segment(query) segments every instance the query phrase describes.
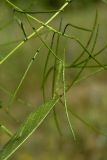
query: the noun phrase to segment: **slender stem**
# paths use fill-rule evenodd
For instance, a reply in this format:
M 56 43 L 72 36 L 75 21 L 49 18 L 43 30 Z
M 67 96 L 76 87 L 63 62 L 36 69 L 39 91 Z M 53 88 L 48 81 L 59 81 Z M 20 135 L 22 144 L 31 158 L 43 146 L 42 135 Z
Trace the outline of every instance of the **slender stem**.
M 107 50 L 107 43 L 105 46 L 93 55 L 95 57 L 102 53 L 106 48 Z M 88 58 L 87 58 L 82 61 L 76 64 L 78 66 L 79 66 L 84 63 L 85 63 L 85 60 L 86 62 Z M 71 68 L 69 67 L 76 66 L 72 64 L 71 66 L 69 65 L 65 67 L 67 68 Z M 106 67 L 106 63 L 105 65 L 102 65 Z M 99 65 L 98 65 L 98 66 L 102 67 Z
M 27 14 L 42 14 L 47 13 L 45 14 L 50 13 L 54 13 L 59 11 L 60 10 L 55 10 L 43 11 L 20 11 L 16 9 L 15 10 L 15 11 L 20 13 Z M 62 11 L 61 10 L 61 12 L 62 12 Z
M 9 137 L 13 137 L 11 136 L 13 135 L 11 131 L 3 125 L 0 124 L 0 129 L 4 131 Z
M 45 63 L 44 67 L 43 76 L 42 84 L 43 92 L 43 99 L 45 103 L 45 83 L 47 78 L 49 74 L 47 74 L 51 72 L 50 71 L 52 71 L 53 67 L 51 67 L 48 71 L 47 73 L 48 64 L 50 56 L 50 50 L 48 50 L 48 52 Z M 52 50 L 54 41 L 55 35 L 55 33 L 53 33 L 51 42 L 50 47 Z M 50 69 L 51 69 L 52 70 L 50 70 Z
M 27 68 L 22 77 L 19 84 L 18 85 L 18 86 L 15 91 L 13 95 L 9 104 L 9 106 L 11 106 L 19 90 L 19 89 L 23 82 L 31 66 L 39 52 L 42 46 L 38 49 L 37 50 L 30 62 L 27 67 Z
M 70 121 L 70 117 L 69 116 L 67 103 L 66 96 L 66 84 L 65 80 L 66 82 L 65 77 L 65 54 L 64 52 L 64 56 L 63 69 L 63 73 L 62 71 L 63 77 L 63 91 L 64 103 L 65 111 L 67 119 L 71 132 L 73 136 L 74 140 L 76 140 L 76 138 L 72 125 Z
M 66 1 L 62 7 L 57 11 L 59 12 L 57 12 L 45 23 L 43 23 L 43 22 L 28 14 L 26 14 L 26 15 L 37 22 L 42 25 L 42 26 L 37 29 L 36 32 L 34 32 L 27 37 L 27 40 L 31 39 L 37 32 L 39 32 L 46 27 L 50 28 L 48 29 L 54 31 L 54 32 L 58 32 L 56 30 L 49 26 L 48 25 L 52 20 L 56 18 L 59 13 L 64 10 L 65 7 L 66 9 L 67 5 L 72 1 Z M 8 55 L 4 57 L 0 62 L 1 65 L 5 60 L 6 60 L 19 48 L 26 42 L 24 40 L 18 44 L 11 52 L 8 53 L 10 54 L 6 54 Z M 24 11 L 22 10 L 18 7 L 8 0 L 5 1 L 8 3 L 14 8 L 20 11 Z M 60 34 L 62 34 L 61 32 Z
M 84 67 L 86 68 L 103 68 L 101 65 L 88 65 L 86 66 Z M 72 68 L 83 68 L 83 65 L 72 65 Z M 107 64 L 103 64 L 103 65 L 105 69 L 107 66 Z M 88 59 L 87 58 L 87 60 L 88 60 Z M 86 62 L 86 61 L 85 60 L 85 62 Z M 68 69 L 68 68 L 67 67 L 67 69 Z

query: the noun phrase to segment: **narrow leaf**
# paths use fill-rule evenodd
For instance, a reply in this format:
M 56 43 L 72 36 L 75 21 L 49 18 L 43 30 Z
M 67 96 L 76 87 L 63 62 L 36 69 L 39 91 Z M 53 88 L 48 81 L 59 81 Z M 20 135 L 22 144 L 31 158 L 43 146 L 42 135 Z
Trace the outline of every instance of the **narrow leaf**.
M 60 83 L 61 79 L 62 64 L 55 56 L 54 58 L 54 63 L 53 72 L 52 87 L 52 97 L 56 96 L 56 94 L 58 91 L 59 89 L 60 91 L 60 87 L 61 81 Z M 57 112 L 55 107 L 53 110 L 54 119 L 56 126 L 56 127 L 58 131 L 60 136 L 62 136 L 62 133 L 59 121 L 58 113 Z M 55 52 L 56 56 L 59 56 L 59 52 L 60 40 L 61 37 L 58 33 L 56 41 Z M 59 25 L 59 29 L 58 31 L 60 32 L 62 28 L 62 19 L 63 21 L 62 17 L 61 17 Z
M 64 56 L 63 69 L 63 74 L 62 72 L 63 76 L 63 89 L 64 103 L 65 111 L 67 119 L 70 129 L 71 132 L 73 136 L 74 140 L 76 140 L 76 137 L 71 123 L 68 111 L 68 109 L 66 97 L 66 88 L 65 75 L 65 54 L 64 52 Z
M 50 100 L 43 105 L 41 106 L 37 109 L 32 112 L 27 119 L 21 126 L 9 141 L 5 145 L 0 152 L 0 160 L 6 160 L 21 146 L 29 137 L 40 125 L 44 120 L 49 113 L 55 105 L 59 100 L 59 98 L 55 98 L 51 100 Z

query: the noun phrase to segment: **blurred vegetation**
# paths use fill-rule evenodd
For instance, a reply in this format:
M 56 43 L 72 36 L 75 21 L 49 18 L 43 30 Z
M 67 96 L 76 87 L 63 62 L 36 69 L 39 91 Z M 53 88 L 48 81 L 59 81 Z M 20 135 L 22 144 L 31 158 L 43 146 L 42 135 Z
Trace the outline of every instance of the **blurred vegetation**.
M 71 115 L 71 119 L 77 138 L 76 142 L 73 141 L 71 134 L 67 128 L 67 125 L 63 107 L 58 104 L 57 110 L 63 135 L 64 136 L 60 137 L 56 128 L 52 112 L 47 119 L 34 135 L 18 150 L 12 158 L 9 159 L 14 160 L 67 160 L 71 159 L 76 160 L 107 160 L 107 154 L 106 150 L 107 146 L 107 138 L 100 134 L 93 131 L 86 126 L 76 118 Z M 34 108 L 36 106 L 42 103 L 42 97 L 41 86 L 43 70 L 46 54 L 49 51 L 44 47 L 41 52 L 28 74 L 18 94 L 15 102 L 10 110 L 10 114 L 6 112 L 6 109 L 11 96 L 10 94 L 13 93 L 19 82 L 28 64 L 34 53 L 40 44 L 40 40 L 33 38 L 28 42 L 21 48 L 16 52 L 4 63 L 0 67 L 0 121 L 14 132 Z M 75 111 L 76 113 L 96 127 L 100 130 L 103 130 L 106 134 L 107 130 L 107 122 L 106 118 L 107 106 L 107 76 L 106 71 L 102 71 L 102 72 L 80 83 L 72 88 L 67 97 L 68 103 Z M 96 10 L 98 7 L 98 21 L 100 25 L 99 33 L 95 51 L 97 51 L 103 47 L 106 43 L 107 35 L 107 26 L 106 15 L 107 7 L 99 0 L 74 0 L 73 4 L 68 8 L 63 17 L 63 26 L 71 22 L 77 25 L 86 27 L 91 28 L 93 24 Z M 15 21 L 12 8 L 3 1 L 5 0 L 1 0 L 0 11 L 0 52 L 4 55 L 6 54 L 19 43 L 17 42 L 11 43 L 14 41 L 23 40 L 24 36 L 20 28 Z M 63 4 L 64 0 L 27 0 L 25 3 L 25 0 L 12 0 L 12 2 L 16 4 L 22 8 L 26 10 L 40 10 L 53 9 L 58 8 Z M 73 41 L 67 42 L 62 37 L 60 49 L 62 53 L 62 48 L 65 44 L 67 47 L 67 61 L 69 62 L 75 58 L 81 52 L 81 48 Z M 87 40 L 89 35 L 80 31 L 73 29 L 69 29 L 66 33 L 76 35 L 84 44 Z M 10 138 L 1 131 L 0 132 L 0 147 L 2 147 L 7 141 Z M 32 31 L 25 17 L 18 14 L 18 15 L 24 23 L 27 34 L 31 33 Z M 102 63 L 106 63 L 107 57 L 107 48 L 98 58 Z M 76 72 L 73 68 L 68 74 L 67 80 L 72 80 Z M 57 29 L 59 26 L 60 15 L 51 25 Z M 83 72 L 82 76 L 87 75 L 93 71 L 98 70 L 88 68 Z M 45 22 L 51 15 L 36 15 Z M 52 78 L 51 76 L 47 83 L 49 93 L 47 93 L 47 98 L 50 94 L 50 88 L 49 86 Z M 31 21 L 33 25 L 37 28 L 41 26 Z M 50 40 L 52 35 L 47 38 L 48 44 L 50 44 Z M 50 61 L 50 65 L 51 67 L 52 58 Z M 25 101 L 20 101 L 20 98 Z M 93 61 L 90 62 L 92 65 Z
M 30 5 L 28 6 L 32 6 L 34 3 L 38 4 L 39 3 L 40 4 L 41 2 L 41 5 L 48 6 L 53 8 L 57 8 L 61 6 L 65 1 L 66 0 L 38 0 L 40 1 L 36 0 L 27 0 L 27 2 L 26 3 Z M 74 0 L 72 4 L 72 6 L 76 7 L 77 5 L 79 9 L 82 7 L 90 7 L 90 5 L 94 5 L 93 4 L 101 2 L 101 0 Z M 18 3 L 22 2 L 20 3 L 25 3 L 25 1 L 23 0 L 12 0 L 12 2 Z
M 78 5 L 76 6 L 88 7 L 94 3 L 97 3 L 101 1 L 99 0 L 74 0 L 73 5 L 74 6 L 75 6 Z M 44 3 L 50 6 L 54 7 L 58 7 L 64 3 L 64 0 L 44 0 Z

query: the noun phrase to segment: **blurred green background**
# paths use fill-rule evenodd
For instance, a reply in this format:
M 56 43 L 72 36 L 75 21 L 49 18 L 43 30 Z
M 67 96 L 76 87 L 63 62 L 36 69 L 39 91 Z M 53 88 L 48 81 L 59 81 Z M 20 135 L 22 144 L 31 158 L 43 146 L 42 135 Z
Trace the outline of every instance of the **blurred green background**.
M 60 125 L 63 135 L 60 136 L 56 128 L 52 111 L 45 121 L 40 127 L 14 155 L 9 159 L 14 160 L 87 160 L 107 160 L 107 155 L 106 149 L 107 147 L 107 138 L 91 130 L 75 117 L 71 115 L 71 120 L 77 139 L 76 143 L 73 139 L 69 130 L 67 121 L 66 119 L 64 107 L 58 104 L 56 109 L 59 119 Z M 41 87 L 44 64 L 48 51 L 44 45 L 39 55 L 33 64 L 20 89 L 14 103 L 10 109 L 9 113 L 6 112 L 11 96 L 19 83 L 21 78 L 27 67 L 29 62 L 42 42 L 37 38 L 33 38 L 28 41 L 2 64 L 0 68 L 0 123 L 11 129 L 14 133 L 20 125 L 33 109 L 43 103 L 42 92 Z M 107 121 L 106 117 L 107 107 L 107 71 L 103 71 L 86 80 L 79 83 L 72 88 L 67 95 L 67 102 L 81 117 L 89 122 L 100 130 L 107 132 Z M 88 28 L 92 28 L 94 21 L 96 10 L 97 7 L 98 13 L 99 33 L 95 49 L 95 53 L 106 45 L 107 39 L 107 22 L 106 17 L 107 13 L 107 5 L 99 0 L 74 0 L 65 10 L 63 14 L 58 16 L 50 25 L 57 29 L 59 26 L 61 16 L 63 16 L 63 28 L 68 23 L 70 23 Z M 14 13 L 11 7 L 4 0 L 0 0 L 0 51 L 1 59 L 15 47 L 20 41 L 24 39 L 23 33 L 20 27 L 16 22 Z M 58 9 L 64 2 L 64 0 L 26 0 L 13 0 L 11 1 L 24 10 L 33 11 L 37 11 L 53 9 Z M 75 41 L 69 41 L 64 38 L 61 38 L 60 43 L 60 52 L 63 53 L 63 45 L 66 45 L 67 59 L 68 63 L 70 63 L 81 53 L 81 48 Z M 84 45 L 88 39 L 89 33 L 69 28 L 66 34 L 73 35 L 79 38 Z M 27 35 L 32 34 L 32 29 L 27 20 L 25 15 L 22 15 L 16 12 L 16 15 L 24 24 Z M 9 137 L 2 131 L 0 131 L 0 148 L 8 141 Z M 79 69 L 72 69 L 67 72 L 67 81 L 71 81 Z M 96 58 L 102 63 L 106 64 L 107 54 L 107 49 Z M 86 68 L 80 77 L 85 76 L 99 69 L 97 68 Z M 36 17 L 45 22 L 52 14 L 37 14 Z M 52 74 L 47 83 L 46 95 L 48 100 L 51 92 L 49 85 L 51 86 Z M 38 28 L 40 25 L 31 20 L 32 27 Z M 47 36 L 47 44 L 50 44 L 52 33 Z M 50 63 L 50 67 L 53 61 L 51 57 Z M 89 64 L 96 64 L 92 60 Z M 42 38 L 46 38 L 44 34 Z

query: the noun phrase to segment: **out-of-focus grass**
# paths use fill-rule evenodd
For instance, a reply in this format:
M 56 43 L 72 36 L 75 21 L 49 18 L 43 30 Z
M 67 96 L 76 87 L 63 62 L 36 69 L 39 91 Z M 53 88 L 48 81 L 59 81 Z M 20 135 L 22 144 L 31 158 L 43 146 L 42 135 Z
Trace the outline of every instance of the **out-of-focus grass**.
M 107 159 L 107 155 L 106 151 L 107 145 L 107 138 L 101 135 L 95 133 L 88 128 L 73 116 L 71 118 L 77 136 L 77 140 L 75 143 L 72 139 L 71 135 L 67 129 L 66 118 L 64 115 L 64 110 L 62 106 L 57 106 L 57 110 L 59 117 L 60 123 L 63 133 L 62 137 L 59 136 L 56 129 L 53 118 L 52 113 L 41 127 L 11 159 L 16 160 L 31 160 L 35 159 L 42 160 L 54 159 L 59 160 L 64 160 L 68 159 L 79 160 L 89 159 L 94 160 Z M 106 97 L 107 93 L 107 86 L 106 82 L 107 80 L 106 71 L 104 71 L 91 78 L 78 84 L 71 89 L 67 97 L 69 105 L 82 117 L 97 127 L 102 130 L 107 131 L 106 127 L 107 123 L 106 121 L 107 101 Z M 7 107 L 10 96 L 1 90 L 0 91 L 0 98 L 2 106 L 0 113 L 0 121 L 14 131 L 15 131 L 20 124 L 35 106 L 41 103 L 42 99 L 41 88 L 42 76 L 42 72 L 44 61 L 47 51 L 44 47 L 41 51 L 37 59 L 34 63 L 25 80 L 17 96 L 17 100 L 20 96 L 26 103 L 32 104 L 32 107 L 28 107 L 24 104 L 20 103 L 16 100 L 11 109 L 10 113 L 15 116 L 15 118 L 19 120 L 19 123 L 15 122 L 7 113 L 6 115 L 5 108 Z M 40 41 L 35 38 L 25 43 L 26 44 L 15 53 L 5 62 L 0 66 L 0 86 L 5 87 L 11 94 L 17 86 L 29 62 L 40 43 Z M 91 28 L 94 20 L 96 7 L 98 8 L 99 17 L 98 19 L 100 26 L 99 36 L 97 42 L 96 51 L 103 47 L 106 43 L 107 32 L 106 31 L 107 26 L 106 15 L 107 6 L 102 4 L 98 4 L 98 6 L 91 6 L 91 8 L 84 9 L 80 10 L 72 10 L 72 6 L 68 11 L 65 12 L 63 20 L 63 25 L 71 21 L 74 24 L 86 27 Z M 18 40 L 23 39 L 23 34 L 19 27 L 13 18 L 13 14 L 10 8 L 9 9 L 3 1 L 0 7 L 0 28 L 5 28 L 0 30 L 0 52 L 4 55 L 8 53 L 17 43 L 8 44 L 5 45 L 3 44 Z M 80 48 L 74 41 L 69 41 L 66 46 L 67 50 L 68 57 L 67 57 L 69 64 L 80 52 Z M 69 35 L 74 34 L 85 44 L 89 34 L 69 28 L 67 32 Z M 8 137 L 2 132 L 0 132 L 0 136 L 1 146 L 7 141 Z M 106 54 L 107 50 L 105 50 L 98 58 L 102 63 L 106 63 Z M 26 26 L 26 30 L 29 35 L 32 31 L 26 20 L 24 16 L 20 17 L 24 22 Z M 72 79 L 76 71 L 71 69 L 68 74 L 68 80 Z M 60 18 L 57 18 L 51 25 L 58 28 Z M 82 75 L 86 75 L 96 69 L 86 69 Z M 46 20 L 50 15 L 46 16 L 37 15 L 41 17 L 42 20 Z M 60 45 L 63 46 L 64 39 L 63 37 Z M 11 22 L 7 27 L 4 25 L 11 21 Z M 48 36 L 48 40 L 50 40 L 51 36 Z M 60 48 L 62 51 L 62 47 Z

